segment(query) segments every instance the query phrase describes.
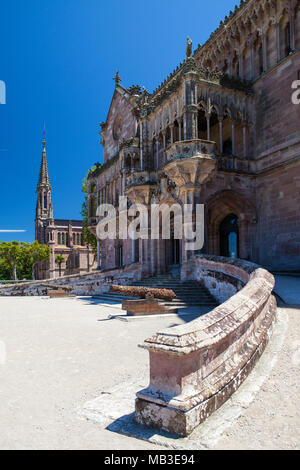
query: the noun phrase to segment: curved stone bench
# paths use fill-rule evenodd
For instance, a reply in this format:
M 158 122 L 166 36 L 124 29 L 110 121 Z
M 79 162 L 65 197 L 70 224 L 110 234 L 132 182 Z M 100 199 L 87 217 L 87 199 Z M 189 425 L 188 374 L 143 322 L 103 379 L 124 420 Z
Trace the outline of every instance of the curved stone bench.
M 247 376 L 262 353 L 270 336 L 277 309 L 276 301 L 272 293 L 275 283 L 273 276 L 267 271 L 251 263 L 212 256 L 198 256 L 182 267 L 182 275 L 186 280 L 189 276 L 199 280 L 207 278 L 219 285 L 225 283 L 242 288 L 228 300 L 207 314 L 187 324 L 161 331 L 145 341 L 141 346 L 150 352 L 150 382 L 149 387 L 137 393 L 135 420 L 139 423 L 180 435 L 186 436 L 225 402 L 235 391 Z M 194 263 L 193 270 L 190 263 Z

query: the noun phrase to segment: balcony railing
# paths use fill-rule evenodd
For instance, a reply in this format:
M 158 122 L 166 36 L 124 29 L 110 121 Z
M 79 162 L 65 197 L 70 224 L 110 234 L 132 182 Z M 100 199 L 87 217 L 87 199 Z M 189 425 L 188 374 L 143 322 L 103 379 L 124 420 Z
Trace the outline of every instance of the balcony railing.
M 196 157 L 214 157 L 216 152 L 216 144 L 215 142 L 197 139 L 192 140 L 188 140 L 176 142 L 170 145 L 165 151 L 167 163 L 175 160 L 182 159 L 186 159 Z
M 218 157 L 218 166 L 219 170 L 226 171 L 235 171 L 247 173 L 255 171 L 254 170 L 252 161 L 245 158 L 240 158 L 236 156 L 225 155 L 221 155 L 219 156 Z
M 125 185 L 125 189 L 129 189 L 131 187 L 136 186 L 140 186 L 149 184 L 153 184 L 157 183 L 157 173 L 155 172 L 143 171 L 136 171 L 132 173 L 129 173 L 126 177 Z

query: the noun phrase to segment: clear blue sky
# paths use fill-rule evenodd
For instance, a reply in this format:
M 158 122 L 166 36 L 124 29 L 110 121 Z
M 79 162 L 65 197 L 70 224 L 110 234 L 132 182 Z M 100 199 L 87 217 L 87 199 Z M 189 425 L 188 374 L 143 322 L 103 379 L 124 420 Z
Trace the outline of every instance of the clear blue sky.
M 193 38 L 194 46 L 205 41 L 239 0 L 192 0 L 185 2 L 177 0 L 128 1 L 116 0 L 2 0 L 0 6 L 0 80 L 5 81 L 7 89 L 7 105 L 0 105 L 0 156 L 1 160 L 0 199 L 0 229 L 26 229 L 24 234 L 5 234 L 0 232 L 0 240 L 15 240 L 33 241 L 37 182 L 42 149 L 43 122 L 46 121 L 47 155 L 53 193 L 54 213 L 55 218 L 80 218 L 80 210 L 82 201 L 81 182 L 87 171 L 96 161 L 102 161 L 102 150 L 99 139 L 99 122 L 105 120 L 114 88 L 113 76 L 118 68 L 124 87 L 139 83 L 151 91 L 185 58 L 186 36 Z

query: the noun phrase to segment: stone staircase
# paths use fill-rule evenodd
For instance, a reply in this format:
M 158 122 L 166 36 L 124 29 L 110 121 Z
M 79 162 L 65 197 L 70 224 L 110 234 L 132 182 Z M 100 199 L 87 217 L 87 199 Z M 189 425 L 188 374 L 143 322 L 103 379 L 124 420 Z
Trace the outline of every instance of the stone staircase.
M 182 308 L 204 306 L 213 308 L 218 305 L 215 299 L 205 287 L 201 286 L 199 282 L 190 280 L 185 282 L 181 281 L 179 274 L 165 274 L 163 275 L 159 275 L 155 277 L 133 283 L 134 286 L 142 286 L 152 288 L 170 289 L 174 291 L 177 297 L 171 302 L 164 302 L 166 306 Z M 94 297 L 106 303 L 122 303 L 122 300 L 136 300 L 136 298 L 113 293 L 105 293 Z

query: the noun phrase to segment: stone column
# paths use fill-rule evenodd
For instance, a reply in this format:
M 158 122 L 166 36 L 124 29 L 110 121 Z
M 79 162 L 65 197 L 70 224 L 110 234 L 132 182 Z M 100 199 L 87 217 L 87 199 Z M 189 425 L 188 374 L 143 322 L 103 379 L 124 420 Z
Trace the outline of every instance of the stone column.
M 243 73 L 244 75 L 243 66 L 243 54 L 241 48 L 238 55 L 239 63 L 239 76 L 242 80 L 243 78 Z
M 245 121 L 243 124 L 243 155 L 245 159 L 247 155 L 247 129 Z
M 182 139 L 182 118 L 180 118 L 178 119 L 179 129 L 179 143 Z
M 297 2 L 297 0 L 291 0 L 291 2 L 289 6 L 288 7 L 289 20 L 290 26 L 290 38 L 291 50 L 294 51 L 295 49 L 295 9 Z
M 268 68 L 267 55 L 267 36 L 265 31 L 263 31 L 262 36 L 262 40 L 263 58 L 263 71 L 266 72 Z
M 234 120 L 231 121 L 232 129 L 232 154 L 234 157 L 235 153 L 235 124 Z
M 250 79 L 253 79 L 254 77 L 254 48 L 255 34 L 253 34 L 247 39 L 247 43 L 249 47 L 250 51 Z
M 97 269 L 98 271 L 101 270 L 100 257 L 100 241 L 101 240 L 97 239 Z
M 223 152 L 223 117 L 219 117 L 219 151 L 221 155 Z
M 164 130 L 162 131 L 163 139 L 163 147 L 165 150 L 166 146 L 166 130 Z
M 210 130 L 210 122 L 211 114 L 209 113 L 206 114 L 207 126 L 207 139 L 209 142 L 211 137 Z
M 158 170 L 159 162 L 159 144 L 158 137 L 157 137 L 155 145 L 156 147 L 156 167 Z
M 279 62 L 281 57 L 280 56 L 280 34 L 279 21 L 276 19 L 274 19 L 273 22 L 274 25 L 275 23 L 275 28 L 276 42 L 277 60 L 277 62 Z
M 140 123 L 140 168 L 142 172 L 143 170 L 143 125 L 144 124 Z
M 171 139 L 171 146 L 174 142 L 174 125 L 170 125 Z

